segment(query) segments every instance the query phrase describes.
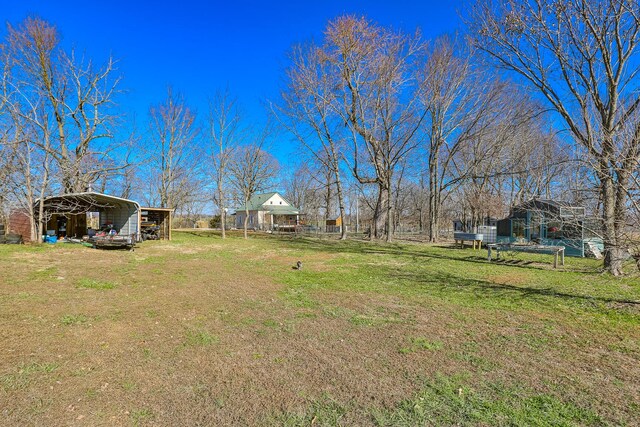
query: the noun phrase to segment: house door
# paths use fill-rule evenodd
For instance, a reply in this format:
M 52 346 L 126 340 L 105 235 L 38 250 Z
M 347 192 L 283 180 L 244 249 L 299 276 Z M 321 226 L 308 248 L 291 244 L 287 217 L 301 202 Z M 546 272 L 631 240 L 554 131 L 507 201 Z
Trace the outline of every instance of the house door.
M 539 241 L 542 236 L 541 236 L 543 228 L 543 224 L 542 217 L 538 212 L 534 212 L 530 214 L 529 240 L 534 241 Z

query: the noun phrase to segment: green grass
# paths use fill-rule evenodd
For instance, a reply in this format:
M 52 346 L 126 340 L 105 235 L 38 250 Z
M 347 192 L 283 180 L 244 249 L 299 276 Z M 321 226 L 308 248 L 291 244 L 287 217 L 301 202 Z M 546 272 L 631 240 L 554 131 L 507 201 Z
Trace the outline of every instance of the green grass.
M 421 350 L 428 350 L 435 351 L 443 349 L 443 343 L 440 341 L 431 341 L 425 338 L 421 337 L 411 338 L 408 346 L 400 348 L 399 352 L 403 354 L 407 354 L 415 352 Z
M 217 337 L 211 334 L 207 331 L 201 330 L 190 330 L 186 332 L 185 341 L 185 345 L 194 347 L 203 346 L 209 346 L 218 342 L 219 340 Z
M 0 384 L 2 389 L 6 392 L 12 390 L 22 389 L 27 387 L 34 379 L 38 375 L 48 374 L 56 371 L 59 367 L 59 365 L 55 363 L 44 363 L 32 362 L 34 363 L 21 364 L 15 372 L 0 376 Z
M 135 382 L 129 381 L 124 381 L 126 382 L 122 383 L 122 387 L 124 390 L 129 392 L 135 390 L 137 386 L 136 386 Z
M 132 410 L 130 414 L 133 426 L 137 427 L 143 425 L 148 420 L 153 419 L 153 412 L 147 408 Z
M 89 320 L 87 316 L 80 314 L 76 315 L 70 314 L 66 315 L 64 315 L 61 319 L 61 323 L 66 326 L 83 324 L 87 322 Z
M 144 242 L 135 253 L 49 246 L 0 247 L 0 268 L 6 276 L 0 287 L 0 327 L 6 333 L 6 358 L 0 358 L 0 398 L 10 403 L 7 424 L 73 424 L 80 413 L 88 424 L 158 425 L 399 426 L 447 425 L 550 426 L 631 425 L 636 424 L 638 379 L 640 375 L 640 276 L 631 270 L 622 279 L 599 273 L 599 261 L 566 257 L 566 266 L 553 271 L 550 255 L 516 254 L 499 263 L 488 263 L 484 251 L 461 250 L 443 246 L 252 235 L 247 241 L 232 236 L 224 242 L 212 232 L 177 232 L 173 242 Z M 87 275 L 86 264 L 99 265 L 102 261 L 112 267 Z M 36 354 L 57 362 L 23 364 Z M 305 265 L 299 272 L 290 268 L 298 259 Z M 71 401 L 77 410 L 67 410 Z
M 28 277 L 33 280 L 43 280 L 48 279 L 55 278 L 58 273 L 58 268 L 50 266 L 42 269 L 31 271 Z
M 158 311 L 154 310 L 146 310 L 145 313 L 146 317 L 150 318 L 154 318 L 158 317 Z
M 430 246 L 327 241 L 292 239 L 285 244 L 299 249 L 313 260 L 313 250 L 341 254 L 331 264 L 331 271 L 316 272 L 309 269 L 287 275 L 284 279 L 288 285 L 283 292 L 283 297 L 298 307 L 317 307 L 314 292 L 327 290 L 395 295 L 408 299 L 426 302 L 445 302 L 465 307 L 502 310 L 562 312 L 588 316 L 590 321 L 619 322 L 638 325 L 640 317 L 637 308 L 640 304 L 640 280 L 636 272 L 622 279 L 598 273 L 599 261 L 567 257 L 567 265 L 564 270 L 553 271 L 546 266 L 544 255 L 518 254 L 523 263 L 514 265 L 490 263 L 476 252 Z
M 284 427 L 311 426 L 325 427 L 326 426 L 336 426 L 343 425 L 342 421 L 348 410 L 345 406 L 341 404 L 327 395 L 314 402 L 305 411 L 284 413 L 267 421 L 267 425 L 276 425 Z
M 471 426 L 483 425 L 506 426 L 599 426 L 606 424 L 598 415 L 588 410 L 549 394 L 536 393 L 521 387 L 514 387 L 498 383 L 486 384 L 481 389 L 475 389 L 467 385 L 464 374 L 451 377 L 439 375 L 433 380 L 428 382 L 422 390 L 411 399 L 401 402 L 397 407 L 385 410 L 375 410 L 373 416 L 378 426 L 399 426 L 442 425 Z
M 415 396 L 389 408 L 376 407 L 364 409 L 370 418 L 368 422 L 383 427 L 446 426 L 534 426 L 602 426 L 607 424 L 602 418 L 592 411 L 563 400 L 555 395 L 539 393 L 520 387 L 509 386 L 498 383 L 487 384 L 480 389 L 475 389 L 467 385 L 468 373 L 449 376 L 438 374 L 434 379 L 426 382 L 424 386 Z M 343 404 L 325 394 L 312 402 L 304 409 L 283 413 L 264 422 L 269 425 L 290 426 L 347 426 L 352 424 L 346 419 L 350 411 L 358 410 L 351 404 Z
M 108 281 L 102 281 L 91 279 L 85 278 L 81 278 L 78 282 L 76 287 L 79 288 L 92 289 L 103 290 L 114 289 L 116 286 L 116 284 Z

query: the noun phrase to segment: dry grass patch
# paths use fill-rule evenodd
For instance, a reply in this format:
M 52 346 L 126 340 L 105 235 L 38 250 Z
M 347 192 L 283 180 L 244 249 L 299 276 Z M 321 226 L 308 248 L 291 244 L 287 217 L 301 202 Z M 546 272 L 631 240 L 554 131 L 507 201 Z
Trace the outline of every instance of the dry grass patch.
M 135 252 L 103 251 L 66 246 L 0 248 L 0 269 L 8 273 L 0 284 L 0 332 L 4 353 L 0 363 L 0 397 L 4 424 L 75 425 L 488 425 L 537 420 L 548 425 L 632 425 L 640 402 L 640 336 L 637 313 L 609 306 L 618 291 L 628 301 L 640 294 L 639 286 L 628 280 L 594 288 L 580 294 L 581 285 L 567 285 L 566 280 L 600 280 L 578 274 L 492 265 L 467 257 L 469 252 L 413 245 L 406 246 L 255 237 L 248 241 L 232 238 L 224 242 L 214 235 L 177 233 L 175 242 L 145 242 Z M 297 260 L 303 260 L 303 270 L 290 269 Z

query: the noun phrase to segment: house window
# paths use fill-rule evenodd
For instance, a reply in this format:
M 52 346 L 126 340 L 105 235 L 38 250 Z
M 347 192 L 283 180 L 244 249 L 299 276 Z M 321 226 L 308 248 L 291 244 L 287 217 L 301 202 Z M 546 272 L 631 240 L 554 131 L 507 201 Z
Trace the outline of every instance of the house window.
M 518 239 L 523 239 L 525 236 L 525 220 L 521 218 L 516 218 L 512 219 L 512 237 Z
M 282 201 L 278 202 L 281 204 L 279 205 L 282 205 Z
M 270 204 L 273 204 L 273 201 L 271 201 Z
M 546 231 L 547 233 L 547 238 L 550 239 L 558 239 L 556 240 L 562 239 L 562 227 L 560 222 L 556 220 L 552 220 L 547 223 Z

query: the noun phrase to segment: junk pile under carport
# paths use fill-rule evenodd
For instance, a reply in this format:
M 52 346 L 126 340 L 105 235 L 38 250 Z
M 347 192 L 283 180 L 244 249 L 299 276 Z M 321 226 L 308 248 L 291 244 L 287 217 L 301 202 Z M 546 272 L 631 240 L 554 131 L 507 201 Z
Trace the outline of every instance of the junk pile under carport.
M 101 249 L 114 248 L 133 250 L 136 243 L 140 239 L 139 224 L 139 215 L 140 207 L 137 202 L 99 193 L 85 192 L 51 197 L 44 199 L 44 211 L 47 234 L 44 239 L 50 243 L 58 241 L 72 243 L 83 243 L 88 246 Z

